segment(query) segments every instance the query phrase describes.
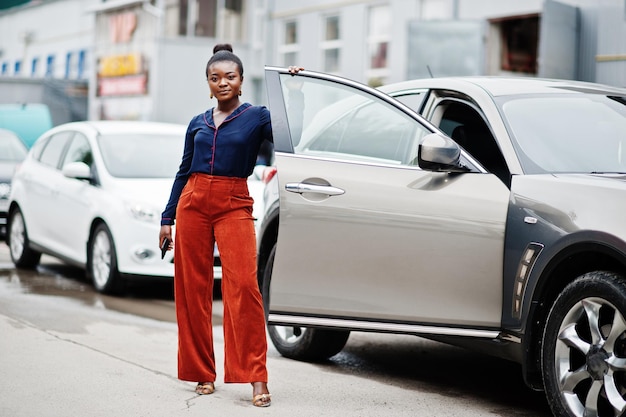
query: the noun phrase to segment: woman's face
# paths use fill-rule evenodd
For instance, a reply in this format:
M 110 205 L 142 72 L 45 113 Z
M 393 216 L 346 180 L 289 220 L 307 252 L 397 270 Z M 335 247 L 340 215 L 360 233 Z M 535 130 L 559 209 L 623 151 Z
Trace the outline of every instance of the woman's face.
M 208 83 L 212 94 L 220 101 L 227 101 L 238 97 L 243 79 L 240 75 L 239 68 L 235 62 L 229 61 L 219 61 L 214 63 L 209 67 L 208 74 Z

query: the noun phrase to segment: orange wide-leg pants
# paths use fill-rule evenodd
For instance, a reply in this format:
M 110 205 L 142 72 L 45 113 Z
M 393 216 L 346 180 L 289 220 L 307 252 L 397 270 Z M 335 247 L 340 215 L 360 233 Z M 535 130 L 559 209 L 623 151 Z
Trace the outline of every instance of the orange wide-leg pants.
M 249 196 L 246 179 L 215 176 L 203 174 L 192 174 L 181 194 L 177 208 L 175 242 L 175 303 L 179 334 L 178 355 L 178 377 L 182 380 L 198 382 L 214 382 L 216 377 L 212 327 L 213 257 L 214 245 L 217 241 L 223 269 L 222 284 L 224 343 L 224 383 L 267 382 L 266 356 L 267 346 L 263 304 L 257 281 L 256 242 L 252 211 L 253 199 Z

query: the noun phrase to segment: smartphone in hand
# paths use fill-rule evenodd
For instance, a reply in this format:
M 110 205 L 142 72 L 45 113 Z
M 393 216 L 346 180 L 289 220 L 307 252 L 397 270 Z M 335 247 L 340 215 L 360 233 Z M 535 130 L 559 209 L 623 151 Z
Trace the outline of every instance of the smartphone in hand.
M 171 241 L 167 238 L 168 237 L 164 238 L 162 243 L 161 246 L 161 259 L 163 259 L 170 245 Z

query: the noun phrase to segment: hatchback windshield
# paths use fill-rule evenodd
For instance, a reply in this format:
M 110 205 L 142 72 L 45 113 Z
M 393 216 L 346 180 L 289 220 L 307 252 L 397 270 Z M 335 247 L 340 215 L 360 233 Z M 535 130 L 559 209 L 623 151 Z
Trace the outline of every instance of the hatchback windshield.
M 112 176 L 123 178 L 174 178 L 181 161 L 183 146 L 183 137 L 179 135 L 158 135 L 121 134 L 98 137 L 98 141 L 106 168 Z
M 502 104 L 502 109 L 518 151 L 525 172 L 530 174 L 547 172 L 556 173 L 562 172 L 583 173 L 626 173 L 626 97 L 614 97 L 595 94 L 565 94 L 557 96 L 552 95 L 536 96 L 510 99 Z

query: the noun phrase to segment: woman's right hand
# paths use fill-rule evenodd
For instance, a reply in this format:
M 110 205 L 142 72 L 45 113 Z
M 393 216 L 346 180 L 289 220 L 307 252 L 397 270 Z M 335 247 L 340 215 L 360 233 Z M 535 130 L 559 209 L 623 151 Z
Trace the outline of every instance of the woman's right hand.
M 172 229 L 171 225 L 162 225 L 160 229 L 159 236 L 159 248 L 160 248 L 165 238 L 168 238 L 170 242 L 169 246 L 167 249 L 168 251 L 172 249 L 173 249 Z

